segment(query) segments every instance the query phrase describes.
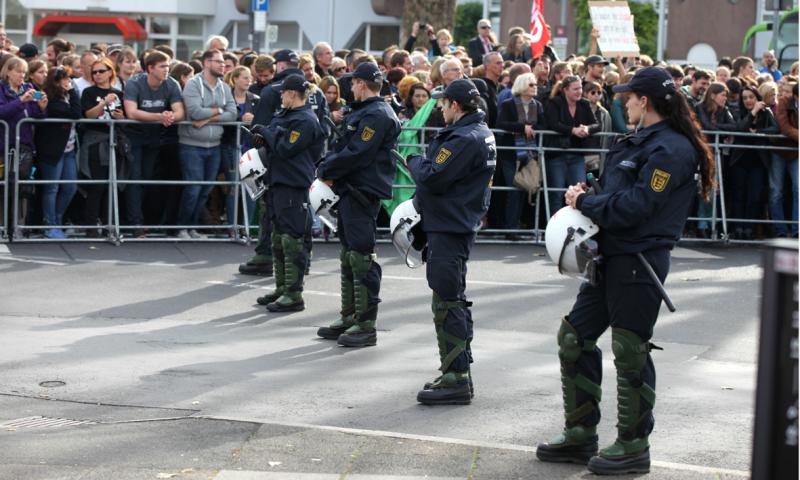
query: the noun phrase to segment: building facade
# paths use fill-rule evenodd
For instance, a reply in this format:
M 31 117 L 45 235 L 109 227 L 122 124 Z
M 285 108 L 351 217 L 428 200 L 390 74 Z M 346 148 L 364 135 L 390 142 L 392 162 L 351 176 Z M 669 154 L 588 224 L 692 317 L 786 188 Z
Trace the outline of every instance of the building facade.
M 209 35 L 222 34 L 229 39 L 232 49 L 251 46 L 249 16 L 237 9 L 234 0 L 141 0 L 134 2 L 127 0 L 59 0 L 0 0 L 0 17 L 10 37 L 17 45 L 28 42 L 34 43 L 43 48 L 50 39 L 59 36 L 75 43 L 79 50 L 97 43 L 125 43 L 141 49 L 160 44 L 170 45 L 179 59 L 187 59 L 193 51 L 202 49 L 205 40 Z M 263 51 L 284 48 L 310 50 L 317 41 L 328 41 L 336 48 L 360 48 L 371 51 L 380 51 L 387 45 L 398 42 L 400 34 L 400 20 L 396 16 L 375 14 L 371 0 L 271 0 L 269 4 L 268 23 L 278 27 L 277 38 L 268 44 L 260 43 Z

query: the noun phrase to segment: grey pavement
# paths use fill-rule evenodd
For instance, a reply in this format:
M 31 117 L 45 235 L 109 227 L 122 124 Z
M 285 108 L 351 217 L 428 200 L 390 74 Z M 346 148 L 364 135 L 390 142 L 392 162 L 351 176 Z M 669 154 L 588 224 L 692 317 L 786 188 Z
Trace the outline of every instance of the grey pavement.
M 384 276 L 377 347 L 349 350 L 315 337 L 316 328 L 331 322 L 338 310 L 338 244 L 315 244 L 311 276 L 306 279 L 306 311 L 290 314 L 267 314 L 254 300 L 273 286 L 272 279 L 238 275 L 235 265 L 249 257 L 252 248 L 229 244 L 70 244 L 0 245 L 0 272 L 5 281 L 0 296 L 0 316 L 4 340 L 0 355 L 0 478 L 201 478 L 229 480 L 292 479 L 566 479 L 592 477 L 580 466 L 550 465 L 535 461 L 535 444 L 558 433 L 562 422 L 559 373 L 554 336 L 577 291 L 578 281 L 560 276 L 538 246 L 476 245 L 469 267 L 468 295 L 475 304 L 474 375 L 477 395 L 470 406 L 423 407 L 414 401 L 417 390 L 437 373 L 438 359 L 424 269 L 406 269 L 388 244 L 378 248 Z M 749 475 L 761 272 L 757 248 L 676 248 L 667 287 L 679 311 L 662 311 L 653 341 L 666 350 L 654 354 L 658 375 L 656 427 L 651 439 L 654 468 L 647 478 L 740 478 Z M 613 441 L 615 417 L 614 371 L 607 334 L 598 345 L 605 351 L 603 413 L 599 433 L 603 444 Z M 88 422 L 69 426 L 58 418 Z M 51 380 L 61 386 L 40 386 Z

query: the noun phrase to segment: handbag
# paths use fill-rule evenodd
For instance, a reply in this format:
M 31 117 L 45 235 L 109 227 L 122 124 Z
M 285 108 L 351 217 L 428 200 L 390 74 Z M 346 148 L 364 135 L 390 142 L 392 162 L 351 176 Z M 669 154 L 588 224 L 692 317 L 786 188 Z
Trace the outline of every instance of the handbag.
M 540 165 L 538 158 L 533 157 L 523 164 L 517 160 L 517 168 L 513 180 L 513 186 L 528 193 L 528 201 L 531 205 L 533 197 L 541 187 L 542 182 Z

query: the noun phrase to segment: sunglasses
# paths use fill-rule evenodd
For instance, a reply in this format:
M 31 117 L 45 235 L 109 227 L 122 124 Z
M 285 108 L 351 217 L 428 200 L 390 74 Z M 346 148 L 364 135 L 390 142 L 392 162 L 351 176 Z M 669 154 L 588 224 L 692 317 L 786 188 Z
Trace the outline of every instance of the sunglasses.
M 93 70 L 91 71 L 92 75 L 96 75 L 108 72 L 111 70 L 109 69 L 104 69 L 100 70 Z
M 588 94 L 586 95 L 599 95 L 602 93 L 599 91 L 591 91 L 586 93 Z
M 346 70 L 346 67 L 337 67 L 339 68 L 335 68 L 334 71 L 337 72 Z
M 491 26 L 485 25 L 483 25 L 478 28 L 482 29 L 491 29 Z
M 538 85 L 534 83 L 529 83 L 528 86 L 531 87 L 535 87 Z

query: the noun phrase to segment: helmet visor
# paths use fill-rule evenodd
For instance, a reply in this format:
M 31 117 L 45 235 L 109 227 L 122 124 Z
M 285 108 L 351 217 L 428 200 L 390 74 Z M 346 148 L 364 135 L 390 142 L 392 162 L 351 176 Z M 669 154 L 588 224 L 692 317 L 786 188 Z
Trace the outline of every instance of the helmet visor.
M 257 200 L 259 198 L 265 193 L 266 189 L 265 185 L 259 181 L 257 181 L 255 175 L 251 175 L 241 180 L 248 194 L 253 200 Z
M 316 214 L 318 217 L 331 231 L 336 232 L 337 230 L 337 216 L 329 204 L 325 204 L 319 208 Z
M 409 268 L 417 268 L 423 265 L 422 251 L 417 249 L 414 244 L 415 238 L 408 223 L 402 223 L 394 230 L 392 237 L 392 241 L 395 247 Z

